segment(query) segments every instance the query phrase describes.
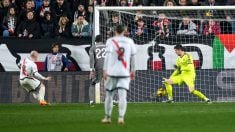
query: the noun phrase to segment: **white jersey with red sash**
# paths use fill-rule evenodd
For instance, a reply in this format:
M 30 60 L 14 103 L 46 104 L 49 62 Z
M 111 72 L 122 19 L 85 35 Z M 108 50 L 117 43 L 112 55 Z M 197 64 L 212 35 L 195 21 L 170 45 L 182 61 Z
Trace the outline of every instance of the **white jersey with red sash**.
M 108 59 L 107 66 L 107 73 L 109 76 L 118 77 L 129 77 L 130 75 L 130 59 L 135 53 L 136 55 L 136 48 L 133 40 L 130 38 L 123 36 L 114 36 L 116 37 L 109 38 L 106 43 L 106 53 L 110 52 L 109 53 L 111 54 Z
M 34 90 L 39 87 L 39 86 L 41 82 L 37 79 L 34 77 L 36 72 L 38 72 L 37 65 L 31 60 L 27 58 L 26 58 L 21 62 L 20 77 L 20 83 L 23 88 L 27 91 L 30 92 Z
M 20 79 L 22 79 L 26 77 L 32 78 L 35 76 L 33 74 L 36 72 L 38 72 L 37 65 L 31 60 L 27 58 L 26 58 L 22 61 L 21 66 L 20 75 Z

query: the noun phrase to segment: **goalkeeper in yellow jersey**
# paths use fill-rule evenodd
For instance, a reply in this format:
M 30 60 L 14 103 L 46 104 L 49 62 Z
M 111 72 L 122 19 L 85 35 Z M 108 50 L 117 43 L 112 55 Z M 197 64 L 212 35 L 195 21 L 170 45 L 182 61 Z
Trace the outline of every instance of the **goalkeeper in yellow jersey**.
M 170 78 L 163 78 L 163 81 L 165 85 L 168 96 L 168 100 L 163 102 L 170 103 L 174 102 L 173 101 L 172 88 L 172 84 L 182 85 L 184 83 L 186 84 L 190 92 L 191 93 L 196 96 L 197 96 L 205 101 L 205 102 L 210 103 L 212 102 L 204 95 L 204 94 L 197 90 L 195 90 L 195 76 L 196 78 L 195 68 L 193 62 L 192 56 L 184 51 L 184 49 L 182 45 L 176 45 L 174 48 L 176 54 L 179 56 L 176 61 L 176 64 L 174 65 L 175 69 Z

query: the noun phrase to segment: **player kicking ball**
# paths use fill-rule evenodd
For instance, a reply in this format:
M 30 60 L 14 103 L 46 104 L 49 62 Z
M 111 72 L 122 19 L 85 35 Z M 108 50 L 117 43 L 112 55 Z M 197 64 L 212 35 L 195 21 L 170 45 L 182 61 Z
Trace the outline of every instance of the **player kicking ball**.
M 44 100 L 45 92 L 45 88 L 44 84 L 39 81 L 38 79 L 43 80 L 49 80 L 52 78 L 50 77 L 45 77 L 38 73 L 37 65 L 33 62 L 37 61 L 38 57 L 38 52 L 36 51 L 31 51 L 30 56 L 29 58 L 25 58 L 21 63 L 20 70 L 20 84 L 27 92 L 32 93 L 33 97 L 38 100 L 40 105 L 43 106 L 49 105 L 49 103 Z
M 111 123 L 111 117 L 113 106 L 113 101 L 114 91 L 118 89 L 118 95 L 119 99 L 118 103 L 119 113 L 118 124 L 124 124 L 124 117 L 126 112 L 127 106 L 127 92 L 129 89 L 130 79 L 134 79 L 135 73 L 135 59 L 134 57 L 136 53 L 136 50 L 135 45 L 133 40 L 124 36 L 124 32 L 127 30 L 125 26 L 121 25 L 117 25 L 115 31 L 115 36 L 111 38 L 108 39 L 106 43 L 106 56 L 104 62 L 103 75 L 104 73 L 105 84 L 106 94 L 105 101 L 104 106 L 105 104 L 105 116 L 102 120 L 101 122 L 107 124 Z
M 172 88 L 172 84 L 182 85 L 184 83 L 186 84 L 190 92 L 191 93 L 196 96 L 197 96 L 205 101 L 205 102 L 210 103 L 212 102 L 203 94 L 200 91 L 196 90 L 195 89 L 195 79 L 196 75 L 192 57 L 190 54 L 186 53 L 182 45 L 176 45 L 174 48 L 175 52 L 179 57 L 177 58 L 174 72 L 172 74 L 169 79 L 165 78 L 163 78 L 163 81 L 165 85 L 168 96 L 168 100 L 163 102 L 170 103 L 174 102 L 173 101 Z

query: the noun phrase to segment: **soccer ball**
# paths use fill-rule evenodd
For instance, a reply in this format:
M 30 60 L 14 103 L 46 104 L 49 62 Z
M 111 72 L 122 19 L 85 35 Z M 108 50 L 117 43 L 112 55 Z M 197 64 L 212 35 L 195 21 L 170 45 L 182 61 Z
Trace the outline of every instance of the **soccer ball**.
M 166 91 L 164 88 L 158 88 L 156 95 L 157 93 L 157 97 L 164 97 L 162 96 L 166 95 L 167 92 Z

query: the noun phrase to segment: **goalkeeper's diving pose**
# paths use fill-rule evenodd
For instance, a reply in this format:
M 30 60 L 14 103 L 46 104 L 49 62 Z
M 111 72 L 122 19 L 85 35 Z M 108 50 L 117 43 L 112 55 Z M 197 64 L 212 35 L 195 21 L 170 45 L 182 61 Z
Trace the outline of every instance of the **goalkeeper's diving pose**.
M 170 78 L 163 78 L 163 81 L 165 85 L 168 96 L 168 100 L 163 102 L 170 103 L 174 102 L 173 101 L 172 88 L 172 84 L 182 85 L 184 83 L 186 84 L 190 92 L 191 93 L 196 96 L 197 96 L 202 99 L 206 102 L 208 103 L 212 103 L 211 102 L 204 94 L 199 91 L 195 89 L 195 79 L 196 75 L 192 57 L 190 54 L 186 53 L 183 46 L 181 45 L 176 45 L 174 48 L 176 54 L 179 56 L 176 61 L 176 64 L 174 65 L 175 69 Z

